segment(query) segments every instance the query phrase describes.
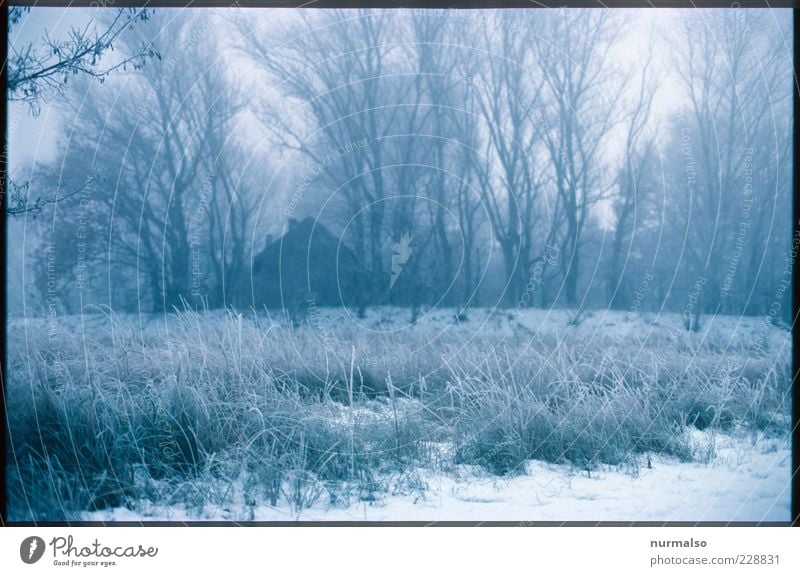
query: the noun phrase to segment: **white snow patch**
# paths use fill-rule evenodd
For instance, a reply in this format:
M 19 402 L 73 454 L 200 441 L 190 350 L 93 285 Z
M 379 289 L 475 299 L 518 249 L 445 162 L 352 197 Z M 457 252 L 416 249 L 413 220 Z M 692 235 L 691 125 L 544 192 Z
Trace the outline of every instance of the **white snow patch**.
M 529 461 L 525 475 L 501 477 L 486 474 L 473 467 L 458 466 L 453 474 L 419 470 L 419 479 L 428 487 L 424 492 L 379 495 L 374 501 L 356 503 L 348 507 L 327 506 L 322 499 L 312 507 L 296 512 L 283 500 L 275 507 L 262 504 L 246 507 L 242 504 L 223 507 L 205 506 L 201 511 L 155 504 L 141 504 L 136 511 L 123 508 L 86 513 L 83 520 L 102 521 L 190 520 L 261 521 L 594 521 L 790 521 L 791 452 L 788 444 L 779 440 L 759 438 L 754 442 L 723 435 L 695 431 L 693 441 L 712 458 L 708 463 L 687 463 L 652 454 L 648 468 L 645 456 L 636 470 L 626 470 L 608 467 L 588 473 L 566 465 L 556 465 L 535 461 Z

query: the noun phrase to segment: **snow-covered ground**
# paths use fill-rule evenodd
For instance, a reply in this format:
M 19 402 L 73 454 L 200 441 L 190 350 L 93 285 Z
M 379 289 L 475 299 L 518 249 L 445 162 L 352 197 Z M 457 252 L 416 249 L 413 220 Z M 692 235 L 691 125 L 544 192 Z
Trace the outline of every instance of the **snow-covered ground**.
M 327 368 L 330 355 L 352 371 L 354 366 L 377 373 L 395 372 L 398 377 L 440 369 L 447 362 L 455 363 L 469 351 L 475 367 L 494 342 L 508 341 L 519 358 L 542 358 L 555 343 L 566 342 L 572 353 L 568 361 L 599 362 L 617 352 L 626 357 L 620 365 L 657 367 L 669 361 L 681 368 L 703 362 L 701 373 L 714 374 L 717 366 L 729 366 L 729 371 L 750 369 L 754 383 L 768 373 L 787 371 L 791 332 L 757 317 L 703 316 L 699 333 L 686 332 L 680 314 L 613 311 L 588 312 L 575 321 L 575 312 L 564 310 L 504 310 L 474 309 L 458 320 L 453 309 L 426 310 L 413 326 L 407 309 L 385 307 L 371 309 L 363 320 L 341 309 L 318 309 L 298 328 L 279 315 L 254 319 L 220 311 L 193 316 L 90 315 L 10 321 L 10 346 L 20 366 L 25 366 L 31 352 L 62 338 L 70 357 L 110 350 L 124 352 L 124 364 L 148 376 L 149 365 L 137 366 L 139 355 L 167 367 L 182 357 L 187 367 L 197 360 L 187 352 L 190 345 L 202 340 L 200 358 L 211 357 L 214 347 L 227 346 L 250 362 L 240 348 L 242 342 L 258 343 L 251 355 L 265 354 L 287 370 L 305 366 Z M 743 521 L 788 521 L 790 516 L 791 444 L 774 437 L 777 426 L 754 442 L 749 434 L 690 430 L 694 461 L 688 462 L 662 455 L 640 455 L 636 466 L 594 468 L 589 472 L 570 465 L 528 461 L 524 475 L 495 476 L 476 466 L 454 465 L 449 445 L 440 445 L 442 465 L 403 471 L 402 478 L 381 478 L 380 486 L 391 488 L 363 494 L 351 489 L 344 498 L 331 498 L 327 485 L 308 478 L 315 503 L 297 511 L 283 494 L 275 507 L 251 497 L 240 479 L 188 478 L 179 486 L 154 486 L 149 500 L 136 500 L 130 507 L 83 513 L 83 520 L 104 521 L 170 520 L 283 521 Z M 313 413 L 343 426 L 392 418 L 395 410 L 415 414 L 417 402 L 400 398 L 389 406 L 387 398 L 346 407 L 334 401 Z M 787 415 L 774 416 L 784 425 Z
M 377 500 L 356 502 L 348 507 L 327 506 L 322 498 L 312 507 L 296 512 L 284 500 L 275 507 L 263 504 L 245 507 L 240 504 L 227 507 L 204 506 L 202 510 L 143 503 L 138 511 L 125 508 L 86 513 L 82 519 L 91 521 L 204 520 L 249 521 L 501 521 L 525 522 L 546 521 L 599 521 L 786 522 L 790 521 L 791 451 L 787 443 L 772 439 L 744 440 L 707 432 L 694 432 L 692 436 L 699 452 L 710 455 L 707 463 L 687 463 L 655 455 L 650 455 L 650 468 L 645 455 L 636 469 L 605 468 L 588 473 L 569 466 L 530 461 L 524 475 L 500 477 L 483 473 L 472 467 L 458 467 L 456 474 L 419 471 L 419 479 L 427 489 L 419 492 L 379 496 Z
M 671 337 L 688 338 L 696 342 L 713 341 L 723 349 L 728 345 L 760 346 L 769 349 L 770 344 L 780 348 L 791 343 L 788 327 L 775 327 L 766 317 L 722 315 L 701 317 L 701 330 L 697 333 L 686 333 L 682 315 L 675 312 L 630 312 L 615 310 L 588 311 L 578 317 L 577 326 L 570 323 L 577 318 L 575 311 L 560 309 L 501 309 L 479 308 L 466 311 L 462 320 L 457 319 L 453 308 L 434 308 L 422 312 L 415 325 L 410 324 L 411 313 L 408 309 L 385 306 L 368 309 L 365 318 L 361 319 L 342 308 L 318 308 L 304 318 L 309 327 L 330 336 L 338 335 L 343 328 L 368 335 L 414 333 L 427 336 L 429 340 L 451 331 L 462 335 L 509 336 L 520 330 L 526 336 L 556 336 L 566 333 L 578 334 L 583 338 L 622 340 L 633 335 L 638 339 Z M 172 331 L 180 322 L 176 314 L 146 314 L 116 313 L 112 317 L 89 307 L 84 315 L 62 315 L 55 317 L 8 318 L 8 332 L 17 335 L 48 329 L 54 334 L 110 335 L 114 328 L 124 327 L 146 332 Z M 286 319 L 280 311 L 271 316 L 262 310 L 258 315 L 257 324 L 262 329 L 281 327 Z M 203 328 L 211 328 L 227 321 L 232 313 L 215 310 L 202 313 Z M 241 312 L 242 322 L 249 323 L 253 318 L 251 312 Z

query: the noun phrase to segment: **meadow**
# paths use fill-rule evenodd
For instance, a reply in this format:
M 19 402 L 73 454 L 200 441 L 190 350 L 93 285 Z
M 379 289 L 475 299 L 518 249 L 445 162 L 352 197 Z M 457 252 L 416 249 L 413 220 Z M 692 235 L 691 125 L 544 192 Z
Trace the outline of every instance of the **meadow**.
M 614 473 L 634 478 L 658 462 L 709 467 L 716 461 L 721 437 L 741 450 L 790 449 L 790 331 L 755 317 L 705 317 L 698 332 L 685 331 L 679 314 L 600 311 L 580 316 L 565 310 L 470 310 L 460 316 L 447 309 L 428 310 L 412 326 L 407 309 L 373 308 L 363 320 L 348 316 L 345 310 L 320 308 L 305 318 L 292 320 L 279 315 L 189 311 L 159 316 L 116 315 L 107 310 L 59 318 L 11 319 L 7 330 L 8 482 L 9 520 L 120 518 L 165 519 L 178 509 L 182 518 L 222 517 L 241 521 L 265 518 L 264 509 L 298 519 L 305 510 L 338 512 L 381 505 L 396 496 L 418 502 L 430 499 L 438 480 L 470 477 L 472 483 L 530 477 L 547 465 L 554 476 Z M 429 519 L 438 519 L 436 507 L 426 510 Z

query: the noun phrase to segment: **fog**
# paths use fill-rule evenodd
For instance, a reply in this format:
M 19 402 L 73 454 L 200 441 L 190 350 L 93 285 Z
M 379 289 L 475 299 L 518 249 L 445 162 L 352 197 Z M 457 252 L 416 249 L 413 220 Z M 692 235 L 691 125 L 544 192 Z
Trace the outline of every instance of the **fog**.
M 436 10 L 44 9 L 10 8 L 6 322 L 7 512 L 11 521 L 274 520 L 787 522 L 791 512 L 791 276 L 799 240 L 792 237 L 792 13 L 788 10 Z
M 26 199 L 70 197 L 9 219 L 9 231 L 25 240 L 9 245 L 11 314 L 43 315 L 54 301 L 63 313 L 78 313 L 87 305 L 106 305 L 117 311 L 168 311 L 185 307 L 258 309 L 271 272 L 253 273 L 254 258 L 289 229 L 290 221 L 310 217 L 353 256 L 352 278 L 341 278 L 357 295 L 348 301 L 361 316 L 368 307 L 389 304 L 408 307 L 603 308 L 767 315 L 781 284 L 790 238 L 791 20 L 789 11 L 710 10 L 430 11 L 159 10 L 118 37 L 117 53 L 151 42 L 160 56 L 99 81 L 76 74 L 53 98 L 10 102 L 9 137 L 12 179 L 25 187 Z M 11 30 L 12 47 L 108 18 L 108 11 L 33 9 Z M 307 274 L 302 302 L 315 297 L 331 303 L 338 279 Z M 411 253 L 401 276 L 392 277 L 394 247 L 405 237 Z M 784 306 L 777 319 L 788 322 L 790 306 Z M 301 258 L 292 268 L 309 268 Z M 301 306 L 286 299 L 280 307 Z

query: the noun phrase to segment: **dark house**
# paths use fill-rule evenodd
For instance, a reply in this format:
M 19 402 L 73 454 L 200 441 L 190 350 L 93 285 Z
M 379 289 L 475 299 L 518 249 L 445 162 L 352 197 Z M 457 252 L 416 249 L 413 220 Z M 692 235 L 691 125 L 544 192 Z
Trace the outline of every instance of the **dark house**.
M 291 311 L 300 311 L 319 306 L 349 306 L 357 304 L 357 261 L 352 251 L 318 221 L 309 217 L 300 222 L 294 219 L 289 219 L 289 228 L 283 236 L 271 243 L 254 259 L 253 272 L 254 305 L 258 308 L 266 307 Z

